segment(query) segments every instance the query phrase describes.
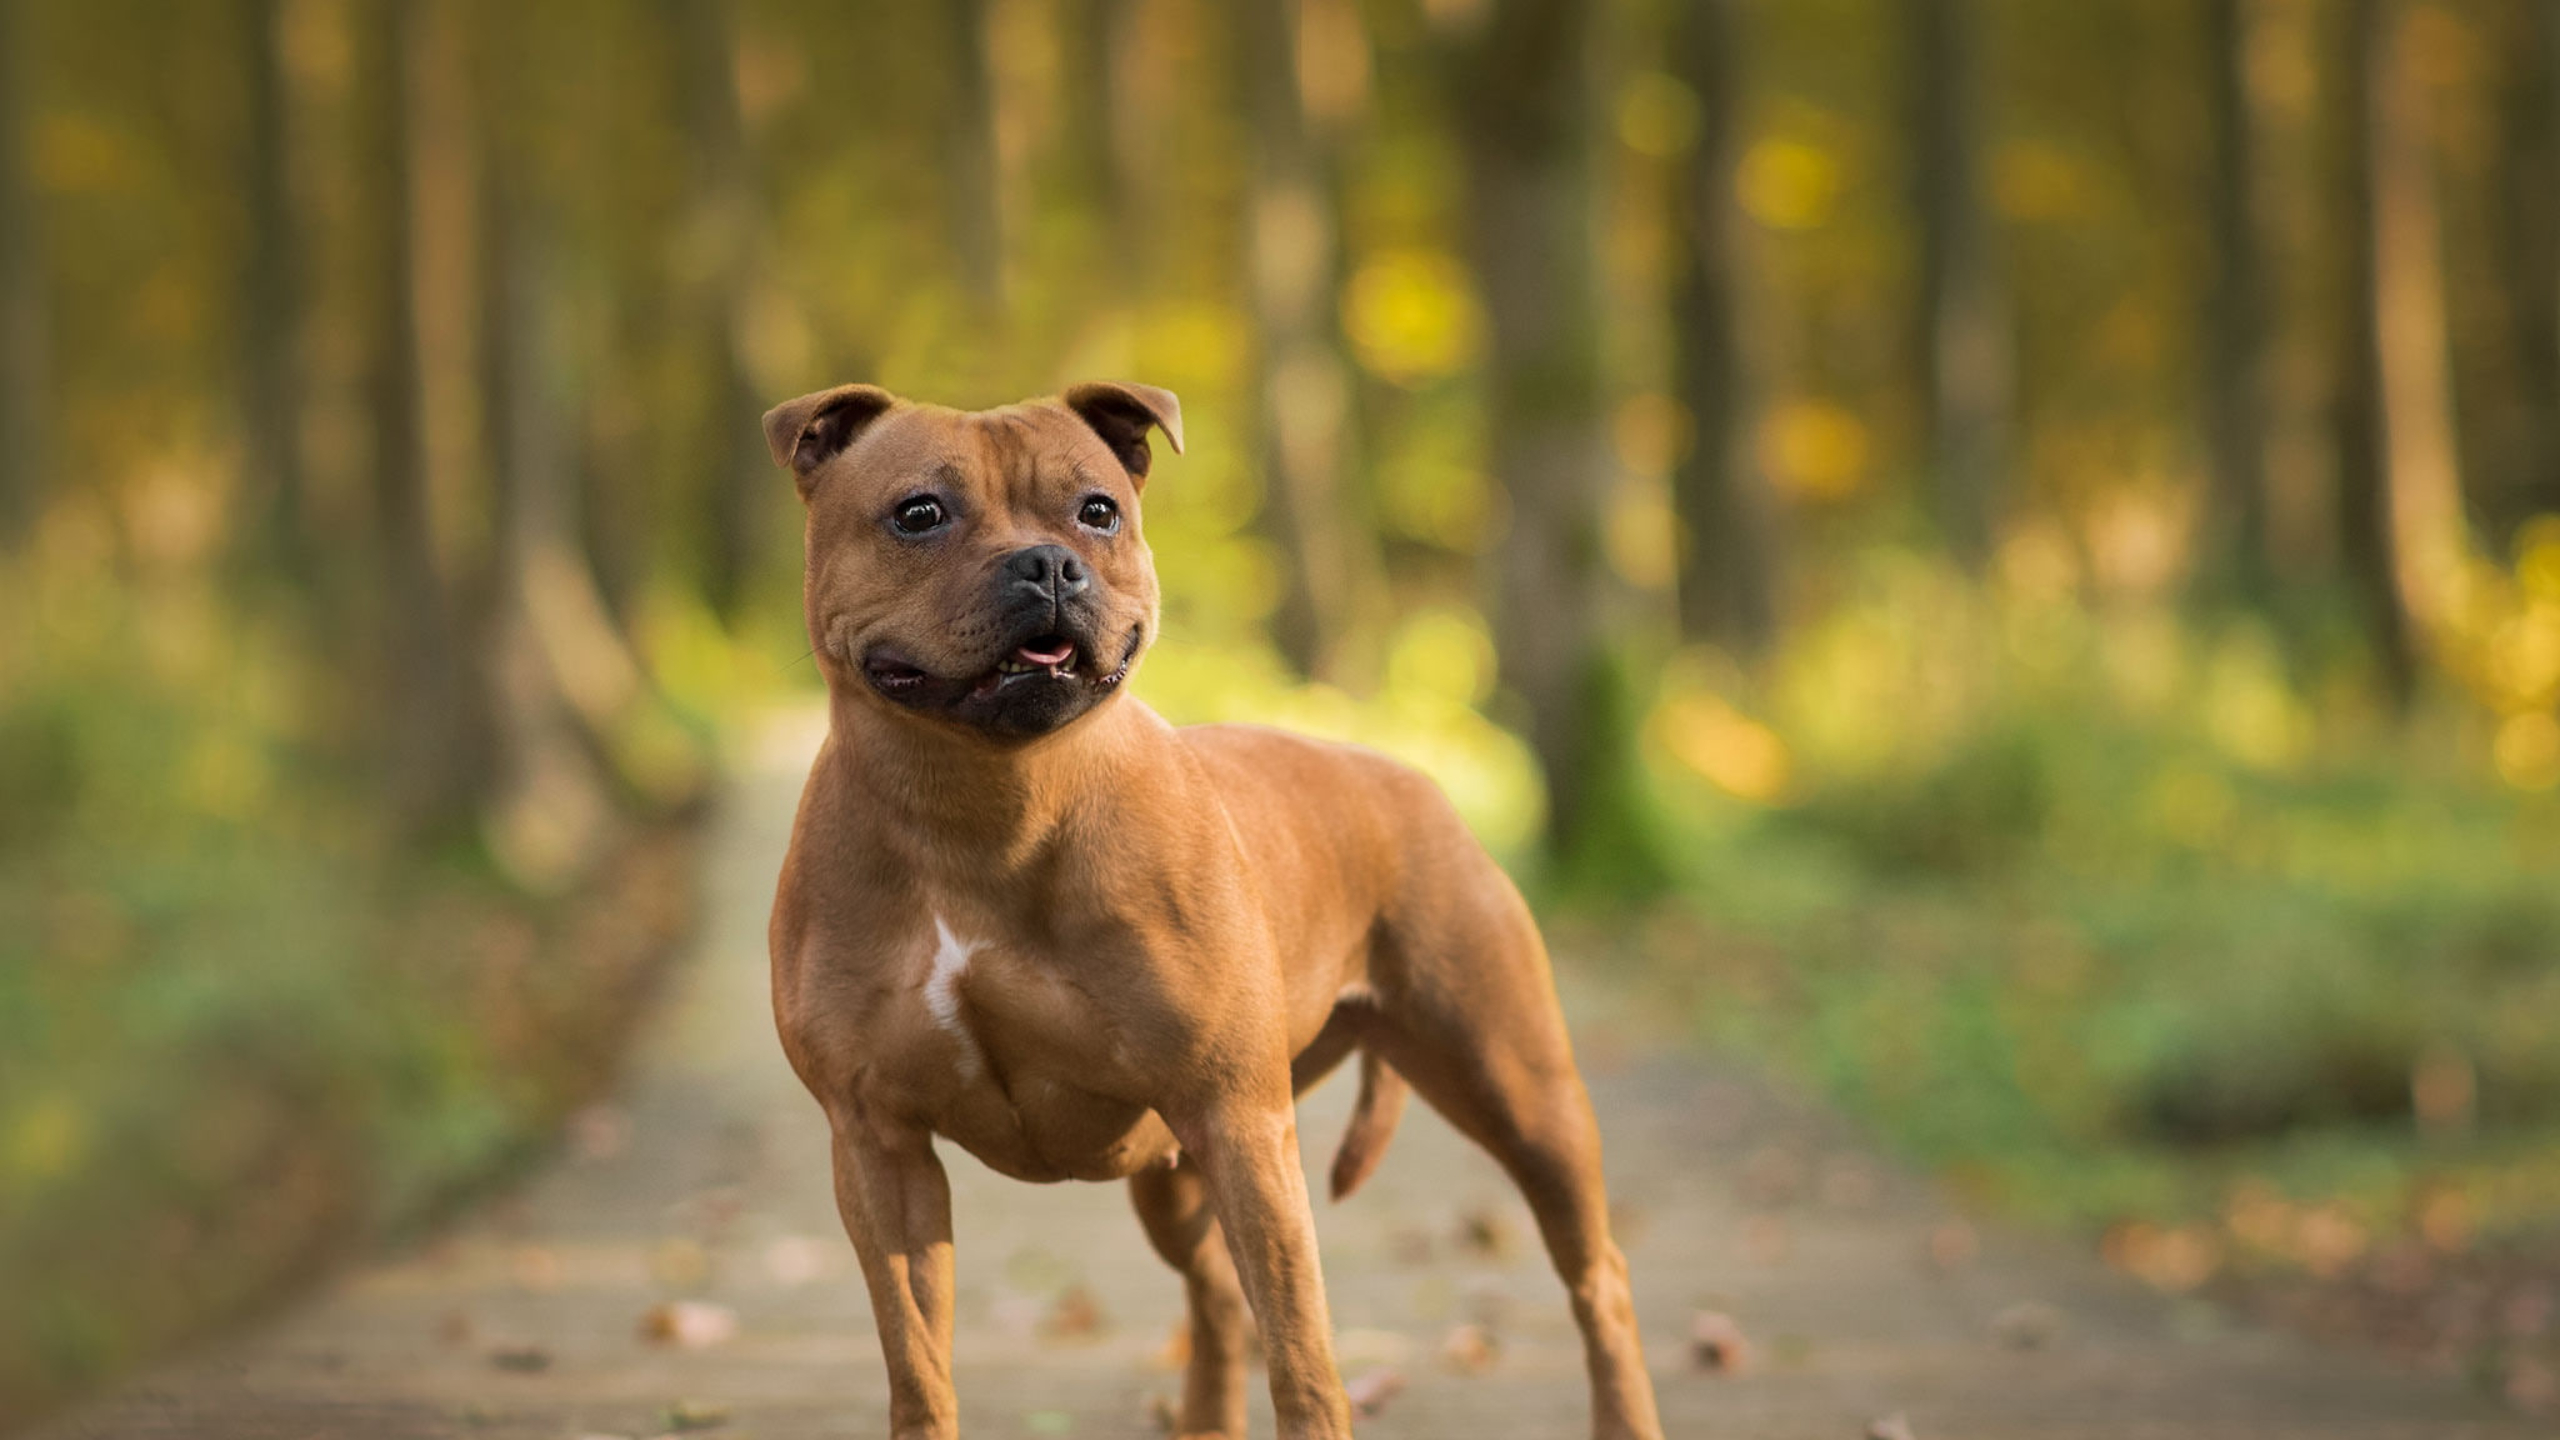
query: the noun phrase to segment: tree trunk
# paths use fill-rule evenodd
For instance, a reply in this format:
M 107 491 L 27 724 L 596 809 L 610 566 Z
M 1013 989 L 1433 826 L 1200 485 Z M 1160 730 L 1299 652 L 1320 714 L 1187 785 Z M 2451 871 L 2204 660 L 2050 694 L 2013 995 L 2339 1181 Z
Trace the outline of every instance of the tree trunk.
M 944 20 L 952 109 L 942 122 L 942 187 L 947 235 L 958 263 L 958 278 L 967 296 L 985 312 L 1000 313 L 1003 306 L 1003 241 L 993 79 L 988 28 L 988 0 L 944 0 L 939 7 Z
M 1062 45 L 1066 68 L 1063 160 L 1073 171 L 1073 192 L 1091 227 L 1091 242 L 1102 259 L 1102 272 L 1119 296 L 1128 296 L 1144 271 L 1144 228 L 1141 218 L 1144 139 L 1129 95 L 1129 75 L 1136 62 L 1135 0 L 1075 0 L 1061 9 Z
M 2211 588 L 2247 604 L 2263 603 L 2270 591 L 2264 416 L 2268 408 L 2268 305 L 2263 282 L 2256 201 L 2256 145 L 2249 76 L 2249 0 L 2206 0 L 2206 36 L 2211 79 L 2208 114 L 2211 173 L 2208 210 L 2212 241 L 2212 275 L 2207 297 L 2203 408 L 2213 483 L 2207 513 L 2212 531 L 2203 547 Z
M 677 20 L 695 148 L 695 227 L 708 244 L 698 301 L 704 377 L 715 397 L 700 506 L 704 597 L 723 622 L 735 622 L 766 533 L 763 521 L 771 512 L 770 464 L 758 424 L 764 408 L 746 359 L 746 329 L 754 278 L 757 208 L 736 80 L 729 7 L 716 0 L 679 0 Z
M 1344 679 L 1347 645 L 1361 616 L 1373 613 L 1383 584 L 1380 565 L 1344 479 L 1352 459 L 1349 372 L 1341 351 L 1333 302 L 1340 269 L 1339 227 L 1327 167 L 1302 105 L 1297 56 L 1300 0 L 1248 0 L 1235 10 L 1237 67 L 1250 133 L 1248 272 L 1255 317 L 1256 430 L 1264 483 L 1263 525 L 1282 561 L 1283 585 L 1272 633 L 1283 654 L 1299 673 L 1328 681 Z
M 33 67 L 26 59 L 29 24 L 17 0 L 0 0 L 0 553 L 15 548 L 42 507 L 48 485 L 49 458 L 48 401 L 49 308 L 38 210 L 24 162 L 27 153 L 25 116 L 32 108 Z
M 287 96 L 279 0 L 245 0 L 240 15 L 244 68 L 249 84 L 249 131 L 244 180 L 249 232 L 240 317 L 242 406 L 247 512 L 253 517 L 239 547 L 244 559 L 298 580 L 309 578 L 311 563 L 300 440 L 302 391 L 298 360 L 301 326 L 300 243 L 290 195 Z
M 2470 551 L 2462 506 L 2461 464 L 2452 374 L 2441 210 L 2425 79 L 2396 39 L 2409 23 L 2401 6 L 2391 4 L 2380 12 L 2387 33 L 2376 58 L 2375 172 L 2378 320 L 2387 442 L 2386 489 L 2390 515 L 2391 571 L 2402 609 L 2421 633 L 2445 619 L 2452 586 Z
M 370 503 L 377 579 L 376 652 L 367 657 L 381 714 L 378 729 L 394 832 L 412 841 L 441 842 L 470 833 L 486 779 L 485 714 L 460 623 L 439 570 L 424 450 L 411 164 L 412 120 L 409 30 L 415 18 L 407 0 L 369 0 L 358 9 L 356 94 L 359 106 L 361 182 L 366 188 L 367 388 L 372 436 Z
M 2394 575 L 2394 534 L 2386 461 L 2389 442 L 2384 401 L 2385 385 L 2375 173 L 2378 86 L 2396 9 L 2384 0 L 2348 0 L 2338 38 L 2337 136 L 2332 187 L 2336 233 L 2343 237 L 2347 251 L 2334 304 L 2343 325 L 2333 408 L 2339 552 L 2358 621 L 2387 698 L 2404 708 L 2413 695 L 2415 678 L 2408 623 Z
M 1764 653 L 1775 639 L 1779 541 L 1776 510 L 1749 434 L 1749 378 L 1736 286 L 1737 219 L 1732 204 L 1735 158 L 1733 39 L 1737 20 L 1731 0 L 1689 0 L 1674 23 L 1673 58 L 1679 76 L 1697 96 L 1701 118 L 1697 148 L 1678 173 L 1668 217 L 1675 251 L 1671 301 L 1675 392 L 1694 424 L 1693 442 L 1671 477 L 1677 537 L 1679 620 L 1684 640 L 1722 644 L 1746 656 Z
M 1975 28 L 1967 0 L 1911 0 L 1914 31 L 1909 47 L 1912 75 L 1915 206 L 1920 224 L 1919 370 L 1924 410 L 1924 447 L 1932 508 L 1942 540 L 1960 563 L 1977 570 L 1989 557 L 2007 495 L 2015 376 L 2013 342 L 1997 257 L 1995 225 L 1982 204 L 1976 172 L 1978 73 L 1974 48 Z
M 480 384 L 498 580 L 488 671 L 495 728 L 497 781 L 488 826 L 494 854 L 510 875 L 535 890 L 557 890 L 583 877 L 598 856 L 613 819 L 607 784 L 581 735 L 581 712 L 601 730 L 639 691 L 637 672 L 603 605 L 574 533 L 575 488 L 556 334 L 558 286 L 549 283 L 548 250 L 535 196 L 508 144 L 507 121 L 522 93 L 502 44 L 483 44 L 484 89 L 476 158 L 480 227 Z
M 2508 464 L 2479 508 L 2500 558 L 2505 558 L 2521 525 L 2535 514 L 2560 514 L 2560 9 L 2545 0 L 2516 0 L 2509 48 L 2498 200 L 2502 225 L 2501 282 L 2514 328 L 2515 395 Z
M 1494 617 L 1501 674 L 1525 707 L 1526 732 L 1548 780 L 1548 848 L 1570 866 L 1623 839 L 1632 817 L 1611 811 L 1627 796 L 1625 736 L 1608 732 L 1614 675 L 1603 632 L 1609 581 L 1604 555 L 1602 506 L 1608 485 L 1593 185 L 1593 68 L 1597 15 L 1578 0 L 1494 0 L 1462 78 L 1471 246 L 1488 319 L 1487 469 L 1509 506 L 1494 560 Z

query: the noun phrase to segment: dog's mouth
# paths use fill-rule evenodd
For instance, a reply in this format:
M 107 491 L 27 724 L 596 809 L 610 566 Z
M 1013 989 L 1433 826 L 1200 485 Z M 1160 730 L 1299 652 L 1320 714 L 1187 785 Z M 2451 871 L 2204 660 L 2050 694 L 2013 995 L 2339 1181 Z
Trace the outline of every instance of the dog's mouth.
M 1142 630 L 1133 628 L 1120 652 L 1104 666 L 1088 644 L 1066 635 L 1046 631 L 1021 641 L 991 667 L 974 675 L 944 676 L 928 671 L 891 646 L 874 647 L 863 660 L 864 675 L 879 694 L 907 708 L 938 712 L 989 728 L 1012 731 L 1051 729 L 1124 683 L 1140 648 Z

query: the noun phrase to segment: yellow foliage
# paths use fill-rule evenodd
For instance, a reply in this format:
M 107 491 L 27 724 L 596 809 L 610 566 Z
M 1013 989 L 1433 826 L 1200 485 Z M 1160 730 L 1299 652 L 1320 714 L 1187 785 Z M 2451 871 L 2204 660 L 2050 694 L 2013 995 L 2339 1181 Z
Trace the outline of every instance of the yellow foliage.
M 1707 686 L 1703 664 L 1676 666 L 1650 719 L 1651 737 L 1665 752 L 1727 794 L 1754 804 L 1772 804 L 1786 797 L 1794 769 L 1788 745 L 1772 727 L 1748 717 Z
M 1759 450 L 1762 464 L 1780 490 L 1811 499 L 1836 500 L 1857 492 L 1868 480 L 1871 446 L 1867 425 L 1852 411 L 1836 403 L 1819 399 L 1798 399 L 1774 405 L 1761 425 Z
M 2277 649 L 2259 632 L 2244 632 L 2222 645 L 2207 666 L 2202 701 L 2206 728 L 2220 749 L 2235 760 L 2262 770 L 2281 770 L 2299 762 L 2309 751 L 2315 725 L 2307 709 L 2288 686 Z
M 1755 143 L 1746 151 L 1736 173 L 1736 197 L 1746 213 L 1763 225 L 1780 230 L 1809 230 L 1827 223 L 1835 213 L 1844 183 L 1841 163 L 1833 150 L 1799 139 L 1766 138 Z
M 1428 698 L 1441 703 L 1468 706 L 1480 704 L 1492 694 L 1496 662 L 1492 638 L 1481 617 L 1472 611 L 1438 606 L 1415 614 L 1398 629 L 1389 650 L 1385 670 L 1387 690 L 1392 694 Z
M 1362 364 L 1372 372 L 1399 384 L 1412 385 L 1456 373 L 1471 364 L 1480 350 L 1483 324 L 1467 269 L 1456 257 L 1435 249 L 1405 248 L 1385 251 L 1366 260 L 1348 282 L 1342 301 L 1344 327 Z
M 1666 485 L 1639 477 L 1618 486 L 1607 512 L 1605 539 L 1611 566 L 1624 580 L 1641 589 L 1666 592 L 1675 584 L 1677 572 L 1676 536 L 1678 524 L 1672 510 Z
M 2539 600 L 2560 604 L 2560 516 L 2542 515 L 2529 522 L 2520 533 L 2517 546 L 2517 576 L 2530 595 Z
M 2500 725 L 2493 748 L 2494 763 L 2502 779 L 2521 790 L 2544 791 L 2560 784 L 2560 723 L 2547 713 L 2537 712 L 2511 716 Z
M 84 1155 L 88 1136 L 83 1117 L 67 1098 L 58 1094 L 41 1097 L 18 1110 L 8 1130 L 8 1171 L 23 1182 L 43 1181 L 66 1173 Z
M 2147 797 L 2149 813 L 2161 832 L 2177 843 L 2200 850 L 2216 848 L 2229 829 L 2238 805 L 2222 776 L 2198 766 L 2176 766 L 2155 777 Z

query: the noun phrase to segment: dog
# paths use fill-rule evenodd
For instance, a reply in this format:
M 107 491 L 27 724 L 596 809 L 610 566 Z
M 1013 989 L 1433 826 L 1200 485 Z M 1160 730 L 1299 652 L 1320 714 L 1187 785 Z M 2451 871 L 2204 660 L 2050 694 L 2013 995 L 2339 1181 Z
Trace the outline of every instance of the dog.
M 1317 1440 L 1350 1435 L 1295 1130 L 1295 1098 L 1356 1052 L 1361 1089 L 1329 1180 L 1338 1199 L 1372 1173 L 1411 1088 L 1501 1163 L 1528 1201 L 1580 1327 L 1600 1440 L 1659 1440 L 1624 1258 L 1611 1237 L 1596 1121 L 1569 1047 L 1542 938 L 1524 901 L 1430 780 L 1374 753 L 1250 726 L 1173 727 L 1124 690 L 1159 626 L 1158 589 L 1140 518 L 1154 431 L 1182 452 L 1178 399 L 1145 384 L 1087 383 L 1050 398 L 976 413 L 910 402 L 863 384 L 788 400 L 764 417 L 766 439 L 806 506 L 806 621 L 832 723 L 801 800 L 770 923 L 773 1001 L 787 1059 L 830 1120 L 836 1199 L 868 1286 L 889 1377 L 891 1432 L 904 1440 L 959 1433 L 951 1373 L 955 1240 L 937 1136 L 1024 1182 L 1126 1180 L 1147 1239 L 1185 1281 L 1191 1341 L 1177 1428 L 1187 1436 L 1244 1437 L 1248 1328 L 1258 1322 L 1281 1436 Z

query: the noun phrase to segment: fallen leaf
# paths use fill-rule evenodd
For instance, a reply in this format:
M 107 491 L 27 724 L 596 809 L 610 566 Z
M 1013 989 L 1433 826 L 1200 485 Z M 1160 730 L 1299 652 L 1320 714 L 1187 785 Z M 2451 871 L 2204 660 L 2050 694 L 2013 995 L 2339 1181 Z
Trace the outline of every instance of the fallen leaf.
M 1186 1368 L 1190 1360 L 1192 1343 L 1188 1321 L 1176 1321 L 1170 1331 L 1164 1344 L 1158 1348 L 1153 1358 L 1158 1369 L 1177 1371 Z
M 1403 1373 L 1394 1367 L 1377 1367 L 1362 1373 L 1346 1384 L 1345 1393 L 1354 1411 L 1361 1417 L 1373 1417 L 1401 1392 L 1406 1383 Z
M 1106 1327 L 1106 1320 L 1097 1300 L 1087 1288 L 1078 1283 L 1061 1291 L 1052 1303 L 1042 1326 L 1043 1335 L 1052 1341 L 1077 1342 L 1096 1338 Z
M 1167 1435 L 1174 1434 L 1179 1423 L 1178 1405 L 1171 1397 L 1161 1392 L 1150 1392 L 1147 1398 L 1146 1409 L 1147 1417 L 1157 1431 Z
M 547 1348 L 533 1344 L 498 1345 L 489 1354 L 490 1362 L 498 1368 L 519 1373 L 534 1373 L 547 1370 L 553 1362 L 553 1355 Z
M 1935 1228 L 1929 1237 L 1928 1250 L 1930 1260 L 1938 1270 L 1952 1272 L 1969 1266 L 1979 1253 L 1978 1240 L 1971 1226 L 1960 1220 L 1951 1220 Z
M 688 1349 L 710 1348 L 734 1338 L 739 1328 L 739 1317 L 732 1308 L 706 1302 L 686 1300 L 657 1304 L 645 1312 L 638 1327 L 641 1338 L 655 1344 Z
M 601 1103 L 586 1107 L 572 1116 L 567 1124 L 571 1148 L 579 1160 L 589 1162 L 604 1161 L 620 1155 L 628 1145 L 631 1127 L 627 1115 L 616 1106 Z
M 2047 1348 L 2059 1337 L 2064 1322 L 2062 1313 L 2052 1305 L 2038 1301 L 2021 1301 L 2006 1307 L 1995 1314 L 1991 1321 L 1991 1332 L 1995 1340 L 2006 1348 L 2029 1351 Z
M 1728 1314 L 1712 1311 L 1700 1311 L 1693 1318 L 1690 1341 L 1691 1361 L 1696 1368 L 1714 1374 L 1739 1375 L 1747 1371 L 1753 1358 L 1751 1345 L 1738 1323 Z
M 682 1237 L 670 1237 L 659 1242 L 650 1253 L 651 1273 L 663 1288 L 678 1292 L 692 1292 L 700 1289 L 709 1278 L 710 1260 L 704 1248 L 694 1240 Z
M 1440 1359 L 1447 1368 L 1462 1374 L 1478 1374 L 1490 1369 L 1499 1358 L 1499 1347 L 1492 1333 L 1482 1324 L 1465 1323 L 1454 1327 L 1445 1338 L 1440 1349 Z
M 1515 1248 L 1514 1230 L 1505 1215 L 1489 1207 L 1480 1206 L 1471 1209 L 1460 1217 L 1456 1238 L 1461 1251 L 1478 1258 L 1497 1261 L 1508 1260 Z
M 671 1403 L 662 1414 L 662 1420 L 672 1432 L 687 1432 L 719 1427 L 726 1424 L 730 1415 L 729 1407 L 718 1403 L 687 1399 L 680 1399 Z
M 1904 1413 L 1897 1412 L 1870 1423 L 1865 1432 L 1866 1440 L 1917 1440 L 1916 1434 Z
M 515 1284 L 522 1290 L 537 1293 L 549 1293 L 558 1289 L 562 1281 L 563 1267 L 556 1253 L 544 1246 L 527 1245 L 517 1247 L 511 1257 L 511 1267 Z

